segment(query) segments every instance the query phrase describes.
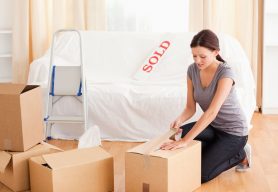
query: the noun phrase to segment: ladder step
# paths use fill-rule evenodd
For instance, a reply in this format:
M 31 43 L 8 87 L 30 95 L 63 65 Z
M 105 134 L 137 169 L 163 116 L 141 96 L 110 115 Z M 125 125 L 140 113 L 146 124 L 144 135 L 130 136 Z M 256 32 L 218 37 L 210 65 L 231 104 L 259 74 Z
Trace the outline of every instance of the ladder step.
M 82 116 L 50 116 L 46 121 L 50 123 L 84 123 L 84 117 Z

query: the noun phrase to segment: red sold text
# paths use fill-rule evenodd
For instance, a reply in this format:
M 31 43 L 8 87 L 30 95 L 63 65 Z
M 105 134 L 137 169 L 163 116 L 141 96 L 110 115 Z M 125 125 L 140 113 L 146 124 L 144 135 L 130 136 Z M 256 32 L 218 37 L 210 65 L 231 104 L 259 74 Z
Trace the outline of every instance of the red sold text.
M 163 41 L 158 48 L 151 56 L 151 57 L 146 60 L 147 64 L 144 65 L 142 69 L 143 69 L 143 71 L 147 72 L 151 72 L 155 64 L 159 63 L 158 62 L 169 47 L 170 46 L 170 42 L 168 41 Z

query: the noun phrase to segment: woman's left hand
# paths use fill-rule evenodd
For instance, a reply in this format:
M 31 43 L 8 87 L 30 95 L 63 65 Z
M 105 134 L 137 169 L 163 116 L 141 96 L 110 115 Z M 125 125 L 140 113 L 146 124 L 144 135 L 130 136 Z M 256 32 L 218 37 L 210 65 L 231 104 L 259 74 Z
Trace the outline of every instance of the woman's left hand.
M 187 142 L 181 139 L 182 140 L 177 141 L 173 141 L 167 142 L 161 145 L 160 149 L 165 150 L 173 150 L 185 147 L 187 146 Z

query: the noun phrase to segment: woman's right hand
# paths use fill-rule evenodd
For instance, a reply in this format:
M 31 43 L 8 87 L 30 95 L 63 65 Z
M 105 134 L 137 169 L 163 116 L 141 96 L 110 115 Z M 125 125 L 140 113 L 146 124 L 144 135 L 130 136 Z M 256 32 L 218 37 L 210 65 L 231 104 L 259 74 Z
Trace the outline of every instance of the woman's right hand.
M 170 124 L 170 128 L 172 129 L 176 129 L 177 131 L 176 130 L 176 135 L 180 134 L 182 132 L 182 128 L 181 130 L 180 128 L 183 122 L 180 117 L 178 118 L 173 122 Z

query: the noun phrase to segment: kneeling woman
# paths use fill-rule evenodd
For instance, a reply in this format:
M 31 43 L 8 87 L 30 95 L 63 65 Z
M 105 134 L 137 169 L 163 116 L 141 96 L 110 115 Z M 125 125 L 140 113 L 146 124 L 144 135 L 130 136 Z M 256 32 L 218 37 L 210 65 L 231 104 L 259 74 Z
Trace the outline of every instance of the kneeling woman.
M 236 170 L 243 171 L 250 167 L 250 146 L 246 144 L 248 137 L 248 129 L 246 119 L 241 107 L 235 91 L 235 75 L 229 65 L 223 60 L 219 54 L 219 42 L 217 37 L 211 30 L 203 30 L 194 36 L 190 45 L 191 47 L 194 60 L 194 63 L 189 66 L 187 73 L 187 103 L 185 109 L 175 121 L 171 124 L 171 128 L 176 128 L 182 131 L 182 139 L 178 141 L 174 141 L 162 144 L 161 149 L 168 150 L 173 150 L 178 148 L 185 147 L 188 143 L 194 139 L 198 140 L 202 142 L 202 163 L 201 167 L 202 183 L 209 181 L 224 171 L 237 165 Z M 196 101 L 204 112 L 198 121 L 181 126 L 183 123 L 193 116 L 196 110 Z

